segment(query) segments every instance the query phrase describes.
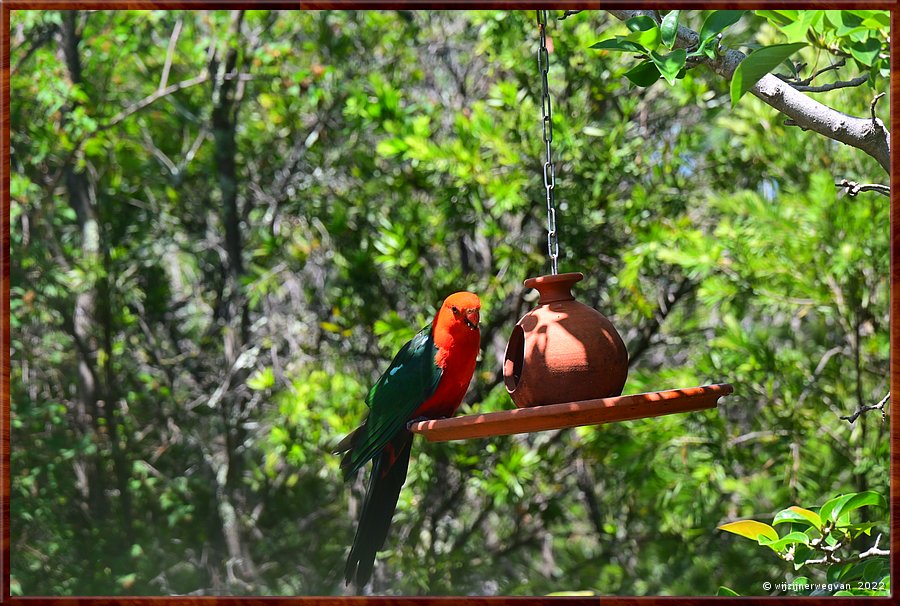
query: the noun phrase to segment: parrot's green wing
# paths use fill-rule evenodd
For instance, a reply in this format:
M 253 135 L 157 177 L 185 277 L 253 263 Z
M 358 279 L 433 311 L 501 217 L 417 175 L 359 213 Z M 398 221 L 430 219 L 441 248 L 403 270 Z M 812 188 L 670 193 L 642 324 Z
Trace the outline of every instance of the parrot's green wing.
M 371 409 L 359 441 L 355 442 L 347 460 L 342 463 L 346 478 L 350 476 L 381 451 L 400 429 L 404 428 L 410 417 L 435 392 L 443 372 L 435 363 L 437 348 L 432 337 L 430 324 L 424 328 L 400 350 L 387 369 L 368 393 L 366 403 Z

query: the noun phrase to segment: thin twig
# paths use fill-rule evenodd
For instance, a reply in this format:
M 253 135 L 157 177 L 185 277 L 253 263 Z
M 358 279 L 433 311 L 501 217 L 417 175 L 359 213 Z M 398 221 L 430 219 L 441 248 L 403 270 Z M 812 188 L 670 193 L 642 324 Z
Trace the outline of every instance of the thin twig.
M 882 420 L 884 420 L 885 414 L 884 408 L 887 402 L 890 398 L 890 392 L 888 392 L 879 403 L 872 405 L 862 406 L 851 415 L 839 417 L 844 420 L 846 420 L 852 425 L 858 417 L 866 412 L 873 410 L 882 410 Z
M 787 76 L 776 74 L 777 77 L 789 84 L 793 86 L 803 86 L 810 85 L 815 78 L 828 71 L 836 70 L 842 67 L 846 64 L 846 60 L 842 57 L 839 61 L 817 71 L 805 79 L 793 79 Z M 799 72 L 800 67 L 797 67 L 795 71 Z
M 875 543 L 872 547 L 865 551 L 843 559 L 833 555 L 837 548 L 841 547 L 841 543 L 837 543 L 832 547 L 821 546 L 821 539 L 817 545 L 815 542 L 809 544 L 814 548 L 825 553 L 823 557 L 815 559 L 810 559 L 803 562 L 804 565 L 817 564 L 832 564 L 859 561 L 872 557 L 886 556 L 890 556 L 890 550 L 879 549 L 879 543 L 882 535 L 880 533 L 876 538 Z
M 841 57 L 838 62 L 832 64 L 815 72 L 807 78 L 797 83 L 801 85 L 807 85 L 811 84 L 813 80 L 822 74 L 832 70 L 837 70 L 846 65 L 846 59 L 843 57 Z
M 179 36 L 183 25 L 183 20 L 180 16 L 174 26 L 169 42 L 160 82 L 158 90 L 162 90 L 166 87 L 176 45 Z
M 838 81 L 831 83 L 816 86 L 797 84 L 790 82 L 787 83 L 797 91 L 815 93 L 826 92 L 838 89 L 852 87 L 860 86 L 868 81 L 869 77 L 867 73 L 848 81 Z
M 877 102 L 881 97 L 885 96 L 885 92 L 881 92 L 874 97 L 870 105 L 870 111 L 873 124 L 876 124 L 877 117 L 875 111 Z
M 866 191 L 872 191 L 890 197 L 890 189 L 889 185 L 870 183 L 872 184 L 862 184 L 844 179 L 839 182 L 835 183 L 836 186 L 846 188 L 847 194 L 851 197 L 855 197 L 860 193 Z
M 205 71 L 197 76 L 168 86 L 155 92 L 132 104 L 114 116 L 111 120 L 100 127 L 100 130 L 108 128 L 116 125 L 131 115 L 150 105 L 161 98 L 190 87 L 207 82 L 210 77 L 208 72 Z M 224 80 L 235 80 L 244 81 L 256 79 L 253 75 L 244 73 L 227 73 L 221 78 Z
M 557 18 L 560 21 L 564 20 L 567 18 L 577 14 L 584 11 L 582 10 L 565 10 L 562 16 Z
M 170 85 L 155 92 L 132 104 L 114 116 L 104 127 L 110 127 L 119 123 L 129 116 L 148 106 L 157 100 L 165 96 L 170 95 L 178 91 L 206 82 L 209 78 L 209 74 L 205 71 L 199 75 L 189 79 Z

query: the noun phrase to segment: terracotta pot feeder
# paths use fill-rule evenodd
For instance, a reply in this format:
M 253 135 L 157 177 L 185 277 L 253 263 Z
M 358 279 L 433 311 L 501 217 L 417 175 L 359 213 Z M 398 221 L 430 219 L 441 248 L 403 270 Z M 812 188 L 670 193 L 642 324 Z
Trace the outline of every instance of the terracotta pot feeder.
M 525 286 L 538 289 L 540 296 L 538 307 L 526 314 L 515 327 L 506 349 L 504 376 L 507 389 L 518 408 L 414 423 L 409 430 L 435 442 L 489 437 L 595 425 L 717 408 L 719 398 L 734 393 L 730 384 L 716 384 L 620 396 L 627 378 L 628 354 L 622 339 L 609 320 L 597 311 L 576 301 L 571 293 L 571 286 L 584 277 L 580 272 L 533 278 L 525 281 Z
M 572 286 L 585 277 L 580 273 L 565 273 L 531 278 L 523 282 L 526 287 L 538 289 L 540 296 L 538 306 L 521 318 L 514 329 L 506 350 L 504 365 L 504 378 L 507 390 L 518 408 L 605 398 L 621 395 L 626 380 L 628 369 L 628 354 L 623 341 L 610 320 L 596 310 L 577 301 L 571 292 Z

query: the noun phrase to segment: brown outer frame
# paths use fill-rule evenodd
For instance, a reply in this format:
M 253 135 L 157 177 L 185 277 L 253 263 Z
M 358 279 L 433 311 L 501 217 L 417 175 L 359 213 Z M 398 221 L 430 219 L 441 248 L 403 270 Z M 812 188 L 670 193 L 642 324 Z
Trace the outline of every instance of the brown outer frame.
M 751 604 L 781 604 L 787 601 L 801 602 L 805 606 L 830 605 L 843 603 L 866 604 L 890 604 L 893 598 L 763 597 L 720 598 L 716 597 L 631 597 L 607 596 L 590 598 L 542 597 L 284 597 L 258 598 L 222 597 L 9 597 L 10 518 L 9 345 L 10 227 L 9 223 L 10 117 L 10 68 L 9 23 L 10 11 L 20 9 L 180 9 L 237 7 L 323 10 L 328 9 L 436 9 L 440 8 L 495 9 L 532 9 L 536 8 L 583 9 L 617 6 L 669 9 L 704 9 L 723 8 L 758 9 L 766 7 L 827 9 L 854 8 L 891 10 L 891 101 L 900 93 L 900 56 L 899 7 L 895 0 L 860 1 L 820 0 L 810 2 L 720 1 L 609 0 L 605 2 L 581 2 L 570 0 L 541 2 L 532 0 L 518 2 L 499 0 L 480 2 L 469 0 L 447 0 L 443 2 L 416 0 L 397 1 L 347 0 L 296 2 L 265 0 L 254 2 L 242 0 L 221 0 L 207 3 L 200 0 L 120 0 L 69 0 L 0 0 L 0 109 L 0 178 L 2 182 L 0 193 L 0 331 L 0 467 L 0 548 L 0 602 L 16 604 L 55 604 L 65 606 L 104 606 L 118 604 L 147 606 L 160 604 L 249 605 L 295 604 L 300 606 L 380 604 L 464 604 L 492 606 L 503 604 L 597 603 L 610 604 L 674 604 L 690 606 L 712 602 Z M 897 213 L 900 194 L 895 186 L 890 194 L 890 344 L 892 352 L 900 348 L 900 334 L 895 321 L 900 311 L 900 218 Z M 890 417 L 890 543 L 892 553 L 900 546 L 900 526 L 896 522 L 900 507 L 900 486 L 896 480 L 900 466 L 900 441 L 898 437 L 898 421 L 892 413 Z M 900 143 L 899 120 L 891 102 L 891 146 L 895 151 Z M 900 393 L 900 369 L 891 355 L 890 370 L 890 393 Z M 896 582 L 900 577 L 900 558 L 891 557 L 891 577 Z M 895 152 L 891 159 L 891 177 L 897 175 L 900 160 Z

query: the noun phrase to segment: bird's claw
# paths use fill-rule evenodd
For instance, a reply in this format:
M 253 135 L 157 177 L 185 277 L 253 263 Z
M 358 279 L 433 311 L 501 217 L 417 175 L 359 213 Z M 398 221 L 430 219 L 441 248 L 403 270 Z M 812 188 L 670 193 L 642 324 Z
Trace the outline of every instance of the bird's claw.
M 421 416 L 416 418 L 409 421 L 406 425 L 406 429 L 409 430 L 411 429 L 413 425 L 420 422 L 425 421 L 432 420 L 427 417 L 423 416 Z

